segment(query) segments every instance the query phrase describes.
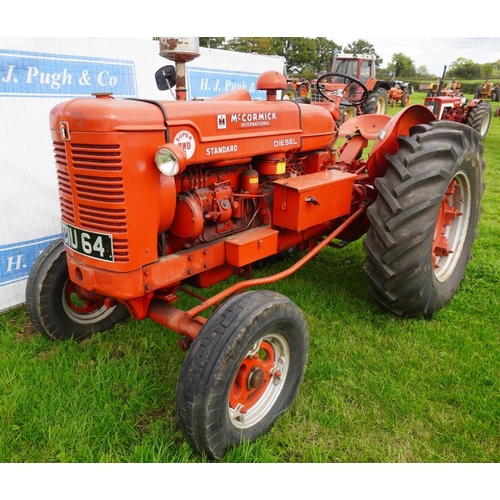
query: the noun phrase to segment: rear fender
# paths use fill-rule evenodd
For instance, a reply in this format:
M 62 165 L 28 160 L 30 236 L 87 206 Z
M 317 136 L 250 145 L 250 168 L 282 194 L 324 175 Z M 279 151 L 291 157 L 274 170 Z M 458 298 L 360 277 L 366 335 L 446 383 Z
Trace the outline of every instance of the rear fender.
M 433 113 L 425 106 L 419 104 L 415 104 L 406 108 L 390 119 L 384 128 L 378 133 L 376 142 L 368 159 L 367 166 L 369 176 L 372 181 L 376 178 L 384 175 L 388 165 L 386 158 L 387 154 L 395 154 L 399 148 L 397 138 L 402 135 L 409 136 L 411 128 L 418 124 L 430 123 L 436 119 Z
M 476 107 L 479 103 L 483 101 L 482 99 L 473 99 L 468 103 L 467 107 L 471 108 Z
M 370 77 L 364 82 L 369 91 L 372 92 L 377 90 L 380 88 L 382 88 L 388 91 L 390 90 L 390 86 L 388 82 L 381 80 L 377 80 L 376 78 Z

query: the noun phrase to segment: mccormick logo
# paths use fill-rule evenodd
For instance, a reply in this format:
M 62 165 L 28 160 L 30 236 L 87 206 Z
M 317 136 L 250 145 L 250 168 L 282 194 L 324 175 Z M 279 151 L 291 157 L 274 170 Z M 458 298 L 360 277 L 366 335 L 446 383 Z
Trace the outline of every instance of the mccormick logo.
M 241 128 L 252 127 L 261 127 L 270 126 L 270 122 L 277 120 L 276 112 L 261 112 L 259 113 L 249 113 L 235 114 L 231 115 L 231 123 L 237 123 Z

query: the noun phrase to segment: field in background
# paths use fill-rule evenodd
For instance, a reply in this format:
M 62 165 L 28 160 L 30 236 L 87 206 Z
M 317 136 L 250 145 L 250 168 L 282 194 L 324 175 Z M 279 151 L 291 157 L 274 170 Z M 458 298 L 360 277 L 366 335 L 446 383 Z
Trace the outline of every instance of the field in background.
M 360 241 L 341 249 L 327 248 L 301 270 L 271 287 L 294 300 L 303 310 L 308 320 L 311 338 L 308 368 L 297 400 L 269 433 L 254 443 L 232 450 L 223 462 L 489 462 L 500 462 L 500 330 L 500 117 L 494 117 L 485 142 L 486 187 L 479 233 L 465 279 L 451 303 L 430 321 L 400 319 L 379 308 L 369 296 L 363 270 L 364 252 Z M 185 442 L 175 422 L 175 386 L 185 354 L 176 347 L 177 335 L 148 320 L 138 323 L 131 320 L 83 342 L 52 343 L 36 332 L 28 317 L 24 306 L 0 315 L 0 462 L 201 462 Z M 414 93 L 410 103 L 423 102 L 424 94 Z M 274 265 L 266 274 L 289 266 L 289 262 Z M 390 108 L 391 115 L 402 108 Z

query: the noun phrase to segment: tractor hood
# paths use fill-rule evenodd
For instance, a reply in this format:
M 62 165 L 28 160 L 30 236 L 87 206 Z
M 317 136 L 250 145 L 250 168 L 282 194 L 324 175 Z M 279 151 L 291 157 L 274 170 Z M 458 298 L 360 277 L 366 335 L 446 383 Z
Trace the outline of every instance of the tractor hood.
M 309 151 L 327 148 L 335 140 L 335 122 L 330 112 L 320 107 L 288 101 L 252 101 L 247 91 L 233 93 L 204 101 L 154 101 L 134 99 L 114 99 L 111 95 L 74 99 L 60 104 L 53 108 L 50 115 L 50 124 L 54 135 L 62 140 L 80 134 L 132 133 L 139 132 L 160 132 L 166 143 L 173 143 L 184 149 L 189 163 L 204 163 L 292 151 Z

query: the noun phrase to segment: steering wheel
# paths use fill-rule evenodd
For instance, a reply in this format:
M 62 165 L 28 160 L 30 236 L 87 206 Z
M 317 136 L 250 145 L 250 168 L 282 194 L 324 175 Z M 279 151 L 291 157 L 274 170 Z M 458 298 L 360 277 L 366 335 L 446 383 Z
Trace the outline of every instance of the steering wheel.
M 331 98 L 324 92 L 325 84 L 320 85 L 321 81 L 327 78 L 334 77 L 340 77 L 347 81 L 346 86 L 341 92 L 341 97 L 348 101 L 351 104 L 356 107 L 365 103 L 369 95 L 369 90 L 361 81 L 354 77 L 343 73 L 333 72 L 328 72 L 323 74 L 318 78 L 316 83 L 318 92 L 326 99 L 331 102 L 336 102 L 336 100 Z M 356 87 L 350 93 L 349 90 L 352 85 L 358 85 L 361 87 L 362 91 L 361 97 L 357 100 L 353 97 L 349 97 L 349 93 L 356 94 Z M 336 97 L 340 96 L 337 92 Z

